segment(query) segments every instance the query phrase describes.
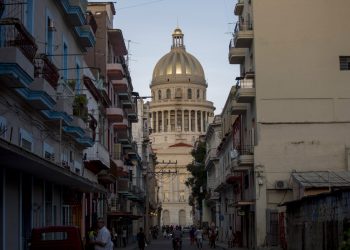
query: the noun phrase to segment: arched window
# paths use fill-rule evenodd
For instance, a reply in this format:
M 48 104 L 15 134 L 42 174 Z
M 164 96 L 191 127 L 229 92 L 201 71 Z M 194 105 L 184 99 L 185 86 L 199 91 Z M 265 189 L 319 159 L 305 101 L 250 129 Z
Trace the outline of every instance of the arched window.
M 192 89 L 188 89 L 187 92 L 187 97 L 188 99 L 192 99 Z
M 186 214 L 185 210 L 180 210 L 179 213 L 179 222 L 180 226 L 185 226 L 186 224 Z
M 180 88 L 177 88 L 176 91 L 175 98 L 182 98 L 182 92 Z
M 158 90 L 158 100 L 161 100 L 161 96 L 162 98 L 161 94 L 161 90 Z
M 166 92 L 166 97 L 167 99 L 171 99 L 171 93 L 170 89 L 167 89 Z
M 168 210 L 164 210 L 162 214 L 163 214 L 163 225 L 170 225 L 170 212 Z

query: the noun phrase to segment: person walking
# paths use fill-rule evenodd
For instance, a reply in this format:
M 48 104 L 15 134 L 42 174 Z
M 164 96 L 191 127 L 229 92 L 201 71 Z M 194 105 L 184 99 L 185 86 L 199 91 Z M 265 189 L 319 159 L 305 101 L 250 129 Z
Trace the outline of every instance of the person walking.
M 139 250 L 144 250 L 145 248 L 146 242 L 146 238 L 142 227 L 140 227 L 139 233 L 137 235 L 137 239 Z
M 227 235 L 226 235 L 228 243 L 228 248 L 233 248 L 233 239 L 234 235 L 233 233 L 232 226 L 230 226 L 227 232 Z
M 105 226 L 103 218 L 98 218 L 97 224 L 98 228 L 98 232 L 96 237 L 95 240 L 91 241 L 92 245 L 93 243 L 95 247 L 95 250 L 113 250 L 113 243 L 111 239 L 111 234 L 110 232 Z
M 123 228 L 122 235 L 123 246 L 125 249 L 126 245 L 127 237 L 127 232 L 126 228 Z
M 203 234 L 201 229 L 196 229 L 195 234 L 194 233 L 196 240 L 197 244 L 197 248 L 200 249 L 202 249 L 203 245 Z

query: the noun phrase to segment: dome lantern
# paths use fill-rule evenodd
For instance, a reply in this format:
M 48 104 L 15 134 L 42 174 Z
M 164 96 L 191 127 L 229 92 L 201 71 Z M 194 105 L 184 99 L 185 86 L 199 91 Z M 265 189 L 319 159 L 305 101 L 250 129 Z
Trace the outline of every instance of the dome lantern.
M 183 39 L 184 35 L 179 27 L 177 27 L 174 31 L 172 35 L 173 39 L 173 43 L 172 48 L 184 48 Z

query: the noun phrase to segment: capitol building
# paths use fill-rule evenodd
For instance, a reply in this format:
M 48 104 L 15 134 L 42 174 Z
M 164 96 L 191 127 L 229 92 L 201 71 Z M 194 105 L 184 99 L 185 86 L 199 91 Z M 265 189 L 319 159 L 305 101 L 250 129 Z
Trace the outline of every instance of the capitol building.
M 212 121 L 215 109 L 212 102 L 206 100 L 208 86 L 205 78 L 204 71 L 199 61 L 192 55 L 186 51 L 184 43 L 184 35 L 180 28 L 176 28 L 172 35 L 172 44 L 170 52 L 163 56 L 157 63 L 154 69 L 151 84 L 152 100 L 150 104 L 151 123 L 152 133 L 150 136 L 152 147 L 157 157 L 157 162 L 155 174 L 158 181 L 159 189 L 158 195 L 162 204 L 161 225 L 180 225 L 184 226 L 193 224 L 192 209 L 188 204 L 190 189 L 184 184 L 190 175 L 186 168 L 187 165 L 192 162 L 191 150 L 200 135 L 204 135 L 208 124 Z

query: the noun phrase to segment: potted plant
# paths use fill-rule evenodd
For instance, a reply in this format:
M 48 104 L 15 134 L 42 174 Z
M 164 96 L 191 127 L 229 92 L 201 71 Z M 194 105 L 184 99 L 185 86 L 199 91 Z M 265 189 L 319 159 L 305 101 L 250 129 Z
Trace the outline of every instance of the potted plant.
M 88 101 L 86 95 L 76 95 L 74 99 L 73 106 L 73 115 L 74 115 L 81 118 L 83 121 L 87 122 L 88 120 L 88 110 L 87 105 Z

